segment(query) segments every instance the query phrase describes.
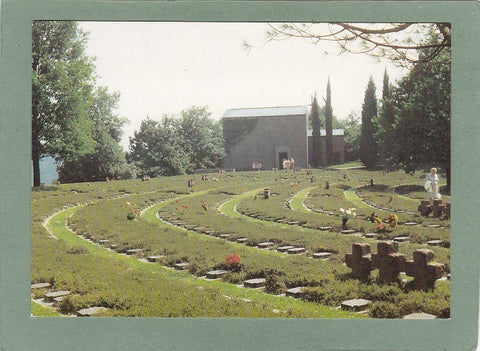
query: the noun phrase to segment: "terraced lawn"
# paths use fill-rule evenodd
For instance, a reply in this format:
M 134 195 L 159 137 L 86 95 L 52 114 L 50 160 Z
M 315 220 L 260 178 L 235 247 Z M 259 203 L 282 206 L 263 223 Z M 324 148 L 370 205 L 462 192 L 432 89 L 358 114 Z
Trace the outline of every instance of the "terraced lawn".
M 369 243 L 375 252 L 377 240 L 363 237 L 376 229 L 365 217 L 374 211 L 383 218 L 407 205 L 412 209 L 419 200 L 409 197 L 404 188 L 401 196 L 387 189 L 394 189 L 396 184 L 406 184 L 401 173 L 387 175 L 355 169 L 342 171 L 312 171 L 317 183 L 313 184 L 304 172 L 246 172 L 212 176 L 204 182 L 197 175 L 194 187 L 188 187 L 187 182 L 192 176 L 161 178 L 143 182 L 137 180 L 116 182 L 66 185 L 32 193 L 32 283 L 48 282 L 53 285 L 51 290 L 68 290 L 70 294 L 54 305 L 62 314 L 71 315 L 82 308 L 97 306 L 107 307 L 102 316 L 235 317 L 363 318 L 369 315 L 335 310 L 344 300 L 362 298 L 372 301 L 370 316 L 378 318 L 399 318 L 404 315 L 419 310 L 444 318 L 449 316 L 449 281 L 437 281 L 435 289 L 430 291 L 414 291 L 409 282 L 410 278 L 400 285 L 384 285 L 377 281 L 377 271 L 373 271 L 367 282 L 355 279 L 344 264 L 345 254 L 352 251 L 352 243 Z M 415 249 L 428 248 L 434 252 L 436 261 L 444 263 L 449 272 L 449 221 L 422 217 L 412 213 L 398 213 L 400 223 L 396 230 L 380 233 L 379 239 L 390 239 L 403 235 L 409 237 L 410 243 L 399 243 L 399 251 L 412 258 Z M 342 234 L 339 206 L 356 207 L 363 216 L 347 221 L 355 234 Z M 248 279 L 264 280 L 265 291 L 242 287 Z M 377 184 L 385 183 L 385 189 L 376 194 L 366 185 L 371 178 Z M 225 258 L 232 254 L 240 255 L 240 264 L 232 269 Z M 290 288 L 302 289 L 301 299 L 282 296 Z M 133 220 L 127 220 L 128 206 L 133 206 L 140 214 Z M 224 271 L 217 280 L 204 278 L 210 271 Z M 444 247 L 425 245 L 430 239 L 441 239 Z M 318 253 L 330 253 L 327 260 L 311 258 Z M 44 292 L 32 291 L 32 297 L 39 299 Z M 268 200 L 263 195 L 266 187 L 271 190 Z M 413 226 L 405 225 L 405 220 L 418 222 Z M 175 270 L 184 264 L 186 270 Z M 148 262 L 154 256 L 156 262 Z

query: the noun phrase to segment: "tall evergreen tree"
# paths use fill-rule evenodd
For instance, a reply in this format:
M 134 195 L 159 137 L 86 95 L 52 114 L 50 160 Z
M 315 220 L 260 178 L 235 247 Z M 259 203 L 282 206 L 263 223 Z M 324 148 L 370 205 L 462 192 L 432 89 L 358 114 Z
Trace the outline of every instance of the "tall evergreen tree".
M 382 100 L 382 104 L 379 113 L 380 132 L 379 133 L 380 155 L 379 153 L 380 162 L 385 165 L 390 166 L 393 164 L 393 152 L 396 143 L 394 130 L 395 122 L 395 116 L 394 105 L 391 93 L 391 87 L 387 70 L 385 70 L 383 81 Z
M 332 161 L 333 151 L 333 137 L 332 135 L 333 131 L 332 122 L 333 110 L 331 104 L 331 95 L 330 84 L 330 80 L 328 77 L 327 89 L 327 93 L 325 103 L 325 113 L 326 135 L 326 164 L 331 166 L 333 159 Z
M 361 133 L 359 143 L 359 151 L 361 160 L 367 168 L 373 168 L 378 160 L 377 152 L 377 147 L 375 137 L 375 129 L 374 122 L 377 117 L 377 113 L 376 88 L 372 77 L 370 77 L 365 94 L 364 101 L 362 108 L 362 120 Z
M 312 132 L 312 167 L 316 168 L 320 167 L 321 163 L 321 153 L 320 134 L 321 124 L 319 114 L 319 108 L 316 96 L 315 94 L 312 101 L 311 110 Z
M 58 161 L 72 161 L 94 150 L 95 142 L 91 134 L 93 123 L 89 118 L 89 114 L 94 83 L 94 67 L 84 52 L 84 45 L 87 37 L 78 27 L 77 22 L 67 21 L 34 21 L 32 28 L 32 155 L 34 179 L 34 186 L 40 186 L 40 173 L 39 160 L 45 156 L 52 156 Z

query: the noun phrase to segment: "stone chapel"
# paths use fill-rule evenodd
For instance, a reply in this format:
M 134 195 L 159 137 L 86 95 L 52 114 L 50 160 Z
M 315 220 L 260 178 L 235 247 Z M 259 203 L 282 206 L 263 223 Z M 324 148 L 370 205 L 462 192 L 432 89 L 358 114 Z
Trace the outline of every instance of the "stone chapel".
M 251 170 L 254 163 L 260 163 L 265 170 L 274 168 L 282 169 L 282 160 L 294 158 L 295 168 L 308 168 L 312 159 L 312 131 L 309 127 L 310 106 L 283 106 L 279 107 L 244 108 L 228 109 L 222 117 L 223 132 L 226 153 L 225 168 L 240 170 Z M 344 163 L 344 129 L 333 129 L 333 155 L 332 159 L 334 164 Z M 326 164 L 326 131 L 321 129 L 321 157 L 323 164 Z

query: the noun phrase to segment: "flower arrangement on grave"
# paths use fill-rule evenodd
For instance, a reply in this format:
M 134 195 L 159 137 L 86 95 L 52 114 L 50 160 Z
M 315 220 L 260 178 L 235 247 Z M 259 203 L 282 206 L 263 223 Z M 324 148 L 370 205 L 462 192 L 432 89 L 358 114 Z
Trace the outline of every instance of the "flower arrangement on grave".
M 378 233 L 384 232 L 386 229 L 385 225 L 381 223 L 379 223 L 378 225 L 377 223 L 376 229 Z
M 346 209 L 342 208 L 339 209 L 342 219 L 342 225 L 345 229 L 345 227 L 349 219 L 354 218 L 356 218 L 356 209 L 354 208 L 347 207 Z
M 228 254 L 226 257 L 225 262 L 227 269 L 232 270 L 238 271 L 240 268 L 240 256 L 237 254 Z
M 378 215 L 374 212 L 369 216 L 369 220 L 373 223 L 382 224 L 382 221 Z
M 124 207 L 128 209 L 127 218 L 128 220 L 132 220 L 136 218 L 139 213 L 139 210 L 135 208 L 137 204 L 133 203 L 127 202 L 126 203 L 125 205 L 121 205 L 121 207 Z
M 398 216 L 394 214 L 390 214 L 388 218 L 389 225 L 392 229 L 396 229 L 396 227 L 398 223 Z
M 176 211 L 180 211 L 181 213 L 181 215 L 182 213 L 183 215 L 188 208 L 188 206 L 184 204 L 183 203 L 181 207 L 176 207 L 175 209 Z

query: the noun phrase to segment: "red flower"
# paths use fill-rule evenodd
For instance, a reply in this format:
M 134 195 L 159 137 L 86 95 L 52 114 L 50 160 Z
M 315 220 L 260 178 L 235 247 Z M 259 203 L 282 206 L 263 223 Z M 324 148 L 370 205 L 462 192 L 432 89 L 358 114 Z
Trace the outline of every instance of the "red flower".
M 225 260 L 227 268 L 230 269 L 238 268 L 240 261 L 240 256 L 237 254 L 230 254 L 226 256 L 226 260 Z

